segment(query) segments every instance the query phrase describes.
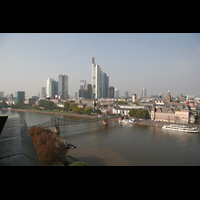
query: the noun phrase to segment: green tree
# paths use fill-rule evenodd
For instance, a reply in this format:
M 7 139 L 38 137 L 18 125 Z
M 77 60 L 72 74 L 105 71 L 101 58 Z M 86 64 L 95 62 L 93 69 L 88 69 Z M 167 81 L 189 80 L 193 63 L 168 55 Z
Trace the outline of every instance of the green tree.
M 135 117 L 135 115 L 137 111 L 137 109 L 132 109 L 129 111 L 129 115 Z
M 75 111 L 78 106 L 78 105 L 73 102 L 71 103 L 70 103 L 69 107 L 69 111 L 71 111 L 75 112 Z
M 8 104 L 4 101 L 6 100 L 2 100 L 1 105 L 0 103 L 0 108 L 4 108 L 2 107 L 7 108 L 8 108 Z
M 54 108 L 54 103 L 51 101 L 46 101 L 43 103 L 43 107 L 46 109 L 50 109 Z
M 83 110 L 84 111 L 82 107 L 77 107 L 74 111 L 74 112 L 79 114 L 83 114 Z
M 148 110 L 144 109 L 132 109 L 129 111 L 129 115 L 135 117 L 139 118 L 143 118 L 148 119 L 150 117 L 149 114 Z
M 95 113 L 100 114 L 101 114 L 101 112 L 98 108 L 95 112 Z
M 89 165 L 85 162 L 81 161 L 77 161 L 73 163 L 68 166 L 87 166 Z
M 128 104 L 124 101 L 118 101 L 117 104 L 120 105 L 125 105 Z
M 32 108 L 38 110 L 39 110 L 39 106 L 37 105 L 33 105 Z
M 86 109 L 85 107 L 84 114 L 88 114 L 88 115 L 92 113 L 93 111 L 94 110 L 90 107 L 87 107 Z
M 64 110 L 68 112 L 70 103 L 68 102 L 70 101 L 66 101 L 64 104 Z

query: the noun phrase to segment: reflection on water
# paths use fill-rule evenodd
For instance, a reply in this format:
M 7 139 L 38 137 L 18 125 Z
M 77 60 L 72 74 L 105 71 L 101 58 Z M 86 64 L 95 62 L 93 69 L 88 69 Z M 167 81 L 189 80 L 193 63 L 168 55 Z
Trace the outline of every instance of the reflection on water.
M 163 166 L 196 165 L 200 165 L 200 159 L 199 155 L 200 149 L 200 134 L 195 134 L 165 130 L 160 127 L 136 125 L 124 125 L 116 123 L 110 123 L 108 127 L 104 127 L 101 122 L 91 122 L 91 123 L 63 126 L 60 127 L 61 133 L 58 137 L 76 145 L 78 147 L 69 151 L 69 154 L 80 160 L 87 162 L 91 166 L 114 166 L 118 165 L 127 166 L 131 165 L 136 166 Z M 28 126 L 38 124 L 50 120 L 56 116 L 65 119 L 72 119 L 71 117 L 61 115 L 57 115 L 34 113 L 19 112 L 20 115 L 25 118 Z M 18 112 L 6 111 L 4 113 L 16 114 Z M 78 118 L 72 118 L 74 120 L 78 120 Z

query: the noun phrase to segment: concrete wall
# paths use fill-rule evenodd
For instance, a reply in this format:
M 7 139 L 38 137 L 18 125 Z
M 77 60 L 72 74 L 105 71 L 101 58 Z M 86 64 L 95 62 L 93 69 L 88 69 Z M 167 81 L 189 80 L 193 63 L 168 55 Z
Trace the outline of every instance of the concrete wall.
M 0 137 L 0 166 L 41 166 L 41 164 L 32 140 L 28 130 L 26 122 L 24 119 L 20 119 L 19 115 L 11 115 L 13 116 L 8 116 L 8 118 L 2 131 Z

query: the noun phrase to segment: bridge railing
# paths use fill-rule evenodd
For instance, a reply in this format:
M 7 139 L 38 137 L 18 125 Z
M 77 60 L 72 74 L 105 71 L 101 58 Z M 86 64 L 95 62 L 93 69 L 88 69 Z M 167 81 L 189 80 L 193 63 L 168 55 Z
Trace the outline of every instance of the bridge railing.
M 45 127 L 43 128 L 58 126 L 70 125 L 84 123 L 99 121 L 104 120 L 105 118 L 105 116 L 100 116 L 102 117 L 98 117 L 90 119 L 84 120 L 86 119 L 80 120 L 65 120 L 61 118 L 55 117 L 52 119 L 48 121 L 35 125 L 33 125 L 33 126 L 38 127 Z M 120 117 L 118 116 L 107 116 L 107 119 L 114 119 Z M 32 126 L 31 127 L 27 127 L 30 129 Z

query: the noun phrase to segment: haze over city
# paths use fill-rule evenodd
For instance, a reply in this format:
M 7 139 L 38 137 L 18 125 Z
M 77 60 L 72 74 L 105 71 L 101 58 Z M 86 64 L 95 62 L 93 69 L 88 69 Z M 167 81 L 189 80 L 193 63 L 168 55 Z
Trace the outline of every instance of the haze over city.
M 124 91 L 128 91 L 130 95 L 134 93 L 141 97 L 142 93 L 142 89 L 146 88 L 147 92 L 147 96 L 156 95 L 163 92 L 166 97 L 168 87 L 172 95 L 188 94 L 193 94 L 200 96 L 199 84 L 200 64 L 200 33 L 0 33 L 0 64 L 1 68 L 0 79 L 0 91 L 4 91 L 4 95 L 20 90 L 25 92 L 26 96 L 37 95 L 41 91 L 41 87 L 46 87 L 47 78 L 54 78 L 57 82 L 59 74 L 64 74 L 68 76 L 68 88 L 70 97 L 73 97 L 79 89 L 80 80 L 86 80 L 86 83 L 92 84 L 92 59 L 95 51 L 95 62 L 106 72 L 109 77 L 109 85 L 114 87 L 120 90 L 120 96 L 124 96 Z

